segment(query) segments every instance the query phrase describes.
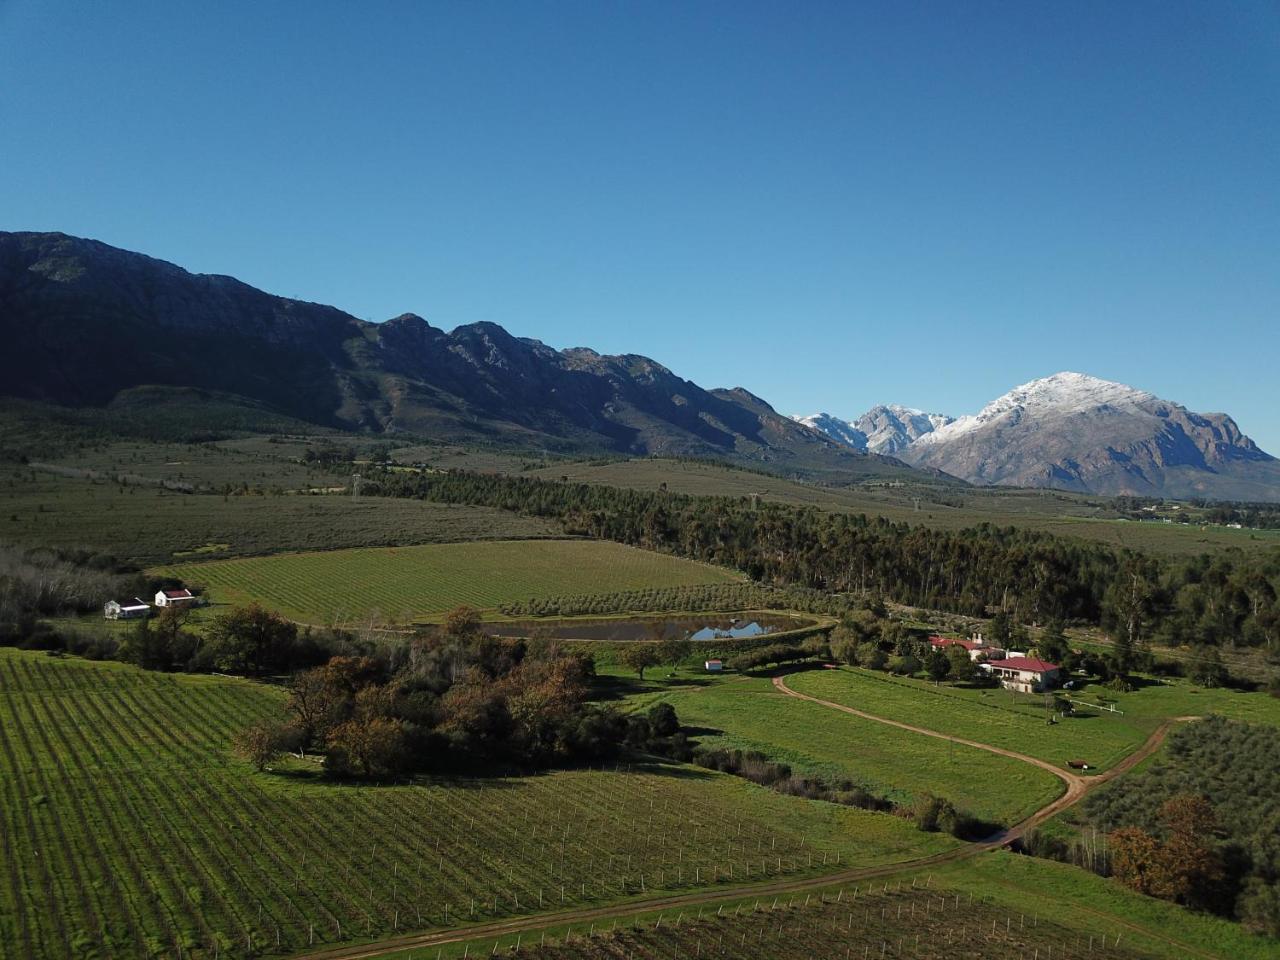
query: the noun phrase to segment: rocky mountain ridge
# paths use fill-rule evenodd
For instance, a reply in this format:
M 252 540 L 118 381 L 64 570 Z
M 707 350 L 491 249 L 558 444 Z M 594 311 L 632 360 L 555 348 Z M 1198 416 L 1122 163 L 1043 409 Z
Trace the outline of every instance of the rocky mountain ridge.
M 878 448 L 861 424 L 903 420 L 892 408 L 876 407 L 850 425 L 867 437 L 865 443 L 853 442 L 859 449 L 891 451 L 894 456 L 914 466 L 934 468 L 974 484 L 1054 488 L 1094 493 L 1255 500 L 1280 500 L 1280 462 L 1257 447 L 1225 413 L 1200 414 L 1141 389 L 1075 372 L 1063 372 L 1020 385 L 984 406 L 977 414 L 958 418 L 938 417 L 916 421 L 917 434 L 885 432 Z M 825 420 L 811 424 L 841 442 L 850 442 L 848 430 L 829 429 Z
M 536 340 L 513 336 L 496 323 L 475 323 L 444 331 L 411 312 L 374 324 L 333 307 L 268 294 L 227 276 L 193 274 L 170 263 L 94 241 L 55 233 L 0 233 L 0 330 L 13 349 L 0 352 L 0 394 L 67 407 L 110 408 L 145 390 L 148 409 L 172 401 L 197 416 L 237 404 L 336 429 L 408 434 L 453 442 L 499 444 L 557 452 L 717 458 L 846 482 L 867 476 L 915 477 L 901 462 L 857 451 L 784 416 L 745 390 L 708 390 L 639 355 L 605 356 L 584 347 L 559 351 Z

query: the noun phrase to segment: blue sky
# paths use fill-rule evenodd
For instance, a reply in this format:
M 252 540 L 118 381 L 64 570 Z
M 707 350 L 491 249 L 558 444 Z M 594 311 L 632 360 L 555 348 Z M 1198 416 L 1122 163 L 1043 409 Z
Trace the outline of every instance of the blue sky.
M 1264 447 L 1280 455 L 1280 16 L 1274 3 L 612 3 L 51 2 L 0 0 L 0 229 L 66 230 L 379 320 L 410 310 L 443 327 L 487 319 L 554 345 L 648 354 L 703 385 L 744 385 L 784 411 L 853 415 L 882 400 L 965 414 L 1019 382 L 1067 368 L 1125 381 L 1202 410 L 1227 410 Z

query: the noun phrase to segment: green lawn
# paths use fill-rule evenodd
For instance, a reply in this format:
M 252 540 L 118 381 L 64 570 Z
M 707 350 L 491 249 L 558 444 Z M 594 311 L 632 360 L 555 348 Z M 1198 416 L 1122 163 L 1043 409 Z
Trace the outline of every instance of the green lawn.
M 795 673 L 786 681 L 795 690 L 881 716 L 1016 751 L 1061 765 L 1070 759 L 1083 759 L 1101 771 L 1137 749 L 1164 718 L 1215 713 L 1258 722 L 1280 723 L 1280 700 L 1264 694 L 1197 688 L 1185 682 L 1150 682 L 1129 693 L 1117 693 L 1093 684 L 1074 697 L 1087 703 L 1115 704 L 1117 712 L 1077 708 L 1077 715 L 1048 726 L 1043 696 L 1019 695 L 1000 689 L 971 689 L 891 676 L 885 673 L 852 668 Z
M 724 569 L 608 542 L 545 540 L 479 542 L 395 548 L 357 549 L 171 565 L 156 570 L 205 587 L 216 603 L 260 602 L 295 619 L 311 622 L 342 622 L 374 615 L 402 622 L 439 615 L 461 604 L 489 610 L 503 603 L 565 593 L 608 592 L 641 588 L 730 582 L 741 578 Z
M 619 680 L 636 710 L 663 699 L 673 704 L 683 725 L 698 728 L 701 744 L 758 750 L 790 765 L 797 771 L 853 780 L 900 801 L 928 792 L 942 796 L 983 818 L 1012 824 L 1062 793 L 1062 784 L 1049 773 L 1022 762 L 900 730 L 793 698 L 775 690 L 768 679 L 733 675 L 712 679 L 636 682 L 624 676 Z
M 1155 956 L 1183 960 L 1203 955 L 1228 960 L 1270 960 L 1280 955 L 1280 940 L 1252 935 L 1238 924 L 1138 894 L 1118 883 L 1069 865 L 1005 852 L 996 852 L 939 869 L 939 881 L 1014 906 L 1021 911 L 1106 933 L 1110 943 L 1119 935 L 1121 943 Z
M 31 959 L 242 956 L 251 934 L 255 952 L 285 953 L 316 945 L 454 924 L 522 914 L 567 906 L 621 901 L 660 892 L 791 875 L 817 875 L 836 867 L 905 861 L 954 847 L 950 837 L 923 834 L 896 817 L 786 797 L 732 777 L 677 765 L 561 772 L 522 778 L 434 781 L 394 786 L 345 786 L 318 780 L 310 763 L 287 761 L 275 772 L 257 774 L 228 754 L 228 738 L 238 726 L 279 709 L 283 694 L 271 686 L 230 679 L 147 673 L 125 666 L 0 649 L 0 954 Z

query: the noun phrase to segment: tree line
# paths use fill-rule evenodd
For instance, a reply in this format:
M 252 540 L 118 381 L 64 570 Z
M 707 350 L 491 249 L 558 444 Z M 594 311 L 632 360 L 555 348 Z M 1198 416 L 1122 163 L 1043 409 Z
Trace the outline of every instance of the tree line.
M 727 497 L 705 497 L 460 471 L 430 473 L 368 470 L 362 489 L 365 493 L 495 507 L 560 520 L 568 532 L 672 553 L 741 570 L 756 581 L 780 587 L 884 597 L 904 604 L 982 617 L 994 609 L 1006 612 L 1015 622 L 1065 621 L 1104 625 L 1122 648 L 1135 649 L 1154 640 L 1175 645 L 1240 644 L 1276 649 L 1280 641 L 1280 549 L 1256 556 L 1233 551 L 1181 561 L 1157 559 L 1134 551 L 1035 531 L 984 524 L 958 531 L 937 530 L 858 514 L 828 513 L 813 508 Z

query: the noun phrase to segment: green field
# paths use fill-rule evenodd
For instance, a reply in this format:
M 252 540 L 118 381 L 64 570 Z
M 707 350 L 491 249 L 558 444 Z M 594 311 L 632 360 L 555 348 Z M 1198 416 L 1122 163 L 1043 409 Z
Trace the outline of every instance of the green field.
M 1184 681 L 1152 682 L 1125 694 L 1094 686 L 1072 696 L 1082 702 L 1114 704 L 1117 712 L 1077 708 L 1077 715 L 1048 726 L 1043 696 L 1014 694 L 1004 690 L 972 689 L 941 685 L 855 668 L 809 671 L 789 675 L 787 682 L 794 690 L 891 719 L 1019 752 L 1058 764 L 1081 758 L 1101 771 L 1136 750 L 1165 718 L 1216 713 L 1244 720 L 1280 724 L 1280 700 L 1258 693 L 1244 693 L 1227 689 L 1200 689 Z
M 152 486 L 136 486 L 58 476 L 16 467 L 0 479 L 0 541 L 25 546 L 94 549 L 140 563 L 163 563 L 187 552 L 204 550 L 232 556 L 254 555 L 284 550 L 316 550 L 348 547 L 561 536 L 559 527 L 549 522 L 496 509 L 383 498 L 354 500 L 349 496 L 180 494 Z
M 577 904 L 614 902 L 667 890 L 707 887 L 766 877 L 816 875 L 844 866 L 903 861 L 954 847 L 949 837 L 921 834 L 899 818 L 781 796 L 739 779 L 671 765 L 394 786 L 340 786 L 316 778 L 312 764 L 289 760 L 276 772 L 257 774 L 228 755 L 228 738 L 237 726 L 278 710 L 283 696 L 277 688 L 238 680 L 148 673 L 131 668 L 0 649 L 0 948 L 7 959 L 244 956 L 251 936 L 254 952 L 285 953 L 316 945 L 459 923 L 527 913 Z
M 608 542 L 573 540 L 533 540 L 465 543 L 291 554 L 269 557 L 168 565 L 156 571 L 204 586 L 215 603 L 258 602 L 298 620 L 310 622 L 344 622 L 376 614 L 400 622 L 438 615 L 464 603 L 483 610 L 513 601 L 563 593 L 608 592 L 641 588 L 731 582 L 741 578 L 723 569 Z
M 1280 940 L 1250 934 L 1238 924 L 1136 893 L 1119 883 L 1075 867 L 1033 857 L 998 851 L 938 870 L 938 881 L 996 901 L 1017 905 L 1024 911 L 1105 930 L 1112 941 L 1119 934 L 1122 945 L 1130 945 L 1151 955 L 1179 960 L 1198 957 L 1213 957 L 1222 960 L 1269 960 L 1280 955 Z M 1097 951 L 1084 956 L 1108 956 Z
M 858 782 L 875 792 L 903 801 L 927 792 L 941 796 L 983 818 L 1006 823 L 1016 822 L 1061 794 L 1062 783 L 1047 772 L 1020 761 L 910 733 L 789 697 L 775 690 L 768 679 L 734 675 L 696 681 L 655 679 L 640 683 L 624 676 L 619 680 L 636 709 L 660 700 L 672 703 L 684 725 L 698 729 L 700 744 L 761 751 L 772 759 L 790 764 L 796 771 Z M 605 667 L 618 674 L 622 668 Z

